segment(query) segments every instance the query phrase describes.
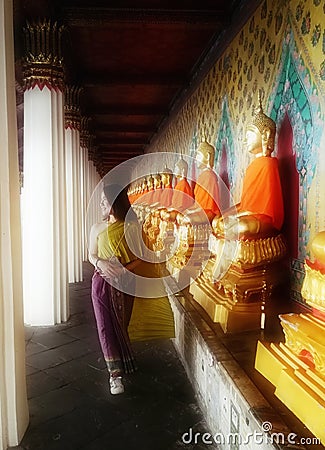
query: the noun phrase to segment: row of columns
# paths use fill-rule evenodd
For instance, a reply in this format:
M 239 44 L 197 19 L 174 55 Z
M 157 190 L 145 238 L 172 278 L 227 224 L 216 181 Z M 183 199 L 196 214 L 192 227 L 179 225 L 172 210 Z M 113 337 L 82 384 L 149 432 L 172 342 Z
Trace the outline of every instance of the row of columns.
M 13 34 L 13 0 L 0 0 L 0 134 L 1 138 L 0 159 L 0 327 L 0 450 L 18 445 L 28 425 L 29 417 L 26 389 L 24 322 L 33 325 L 51 325 L 67 320 L 69 315 L 68 282 L 80 281 L 82 277 L 82 259 L 87 260 L 86 219 L 90 223 L 98 220 L 98 209 L 93 205 L 86 215 L 87 205 L 100 178 L 92 159 L 88 130 L 81 130 L 80 112 L 77 106 L 71 107 L 81 92 L 77 89 L 65 86 L 63 63 L 60 46 L 62 31 L 57 25 L 45 22 L 36 26 L 28 25 L 25 31 L 26 41 L 26 53 L 24 73 L 24 183 L 20 194 L 19 184 L 18 149 L 15 91 L 14 41 Z
M 61 43 L 63 30 L 56 23 L 44 22 L 36 25 L 28 25 L 24 31 L 26 47 L 24 75 L 24 184 L 22 190 L 23 258 L 24 302 L 25 322 L 32 325 L 52 325 L 68 319 L 69 314 L 68 283 L 82 281 L 82 262 L 87 256 L 84 234 L 87 230 L 84 224 L 86 207 L 92 192 L 100 178 L 90 158 L 90 149 L 86 147 L 91 142 L 84 139 L 81 146 L 80 88 L 72 86 L 65 86 L 63 59 L 61 55 Z M 94 213 L 90 220 L 96 220 Z
M 18 444 L 27 427 L 29 418 L 28 411 L 26 389 L 25 358 L 24 328 L 23 323 L 21 237 L 18 154 L 16 116 L 14 54 L 13 25 L 13 13 L 12 0 L 0 0 L 0 135 L 1 139 L 0 152 L 0 278 L 0 413 L 0 450 L 5 450 L 10 446 L 14 446 Z

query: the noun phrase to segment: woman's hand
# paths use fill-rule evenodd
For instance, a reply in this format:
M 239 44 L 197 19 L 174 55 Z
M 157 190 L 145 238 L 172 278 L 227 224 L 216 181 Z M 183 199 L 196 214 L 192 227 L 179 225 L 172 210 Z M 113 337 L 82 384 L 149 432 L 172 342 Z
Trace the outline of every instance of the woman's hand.
M 102 259 L 97 262 L 96 266 L 100 271 L 103 277 L 110 278 L 117 278 L 124 274 L 125 270 L 125 269 L 118 259 L 114 257 L 113 257 L 108 260 L 104 260 Z

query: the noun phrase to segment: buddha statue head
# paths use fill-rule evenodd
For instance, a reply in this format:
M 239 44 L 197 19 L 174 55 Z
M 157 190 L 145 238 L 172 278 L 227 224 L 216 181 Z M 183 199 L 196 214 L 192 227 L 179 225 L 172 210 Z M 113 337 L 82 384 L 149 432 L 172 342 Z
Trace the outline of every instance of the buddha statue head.
M 206 141 L 202 141 L 204 142 L 201 142 L 197 149 L 196 157 L 196 161 L 198 162 L 200 168 L 206 168 L 204 167 L 213 168 L 214 164 L 215 154 L 215 148 L 210 144 Z
M 171 169 L 167 168 L 167 166 L 166 165 L 161 173 L 161 175 L 162 183 L 164 187 L 171 187 L 172 185 L 173 177 L 173 173 Z
M 314 255 L 317 261 L 323 265 L 325 268 L 325 231 L 322 231 L 317 233 L 313 240 L 311 244 L 311 248 Z
M 176 163 L 175 168 L 175 176 L 178 178 L 185 178 L 187 177 L 188 169 L 188 165 L 186 161 L 181 157 L 179 161 Z
M 274 149 L 275 142 L 276 126 L 275 122 L 268 116 L 263 112 L 262 106 L 260 101 L 259 107 L 255 113 L 251 122 L 247 127 L 246 132 L 246 136 L 245 141 L 248 151 L 253 154 L 257 155 L 270 156 Z

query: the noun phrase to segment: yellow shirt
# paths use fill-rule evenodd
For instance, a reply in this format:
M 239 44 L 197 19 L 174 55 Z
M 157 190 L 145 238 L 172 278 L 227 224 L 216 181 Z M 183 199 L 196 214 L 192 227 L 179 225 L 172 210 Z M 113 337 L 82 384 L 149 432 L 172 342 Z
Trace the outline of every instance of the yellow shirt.
M 114 256 L 118 258 L 121 264 L 125 265 L 143 255 L 140 234 L 139 225 L 135 222 L 129 222 L 125 225 L 123 221 L 117 221 L 109 225 L 97 236 L 98 248 L 98 257 L 104 259 L 108 259 Z

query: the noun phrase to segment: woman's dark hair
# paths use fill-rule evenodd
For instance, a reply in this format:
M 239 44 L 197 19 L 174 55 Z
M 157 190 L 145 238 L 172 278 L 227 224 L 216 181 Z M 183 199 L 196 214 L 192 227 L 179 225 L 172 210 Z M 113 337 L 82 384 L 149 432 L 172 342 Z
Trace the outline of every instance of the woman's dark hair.
M 108 184 L 103 187 L 105 196 L 110 204 L 111 206 L 112 213 L 117 220 L 124 221 L 128 213 L 128 217 L 132 220 L 136 219 L 136 216 L 134 212 L 131 208 L 131 204 L 130 204 L 126 189 L 116 184 Z

